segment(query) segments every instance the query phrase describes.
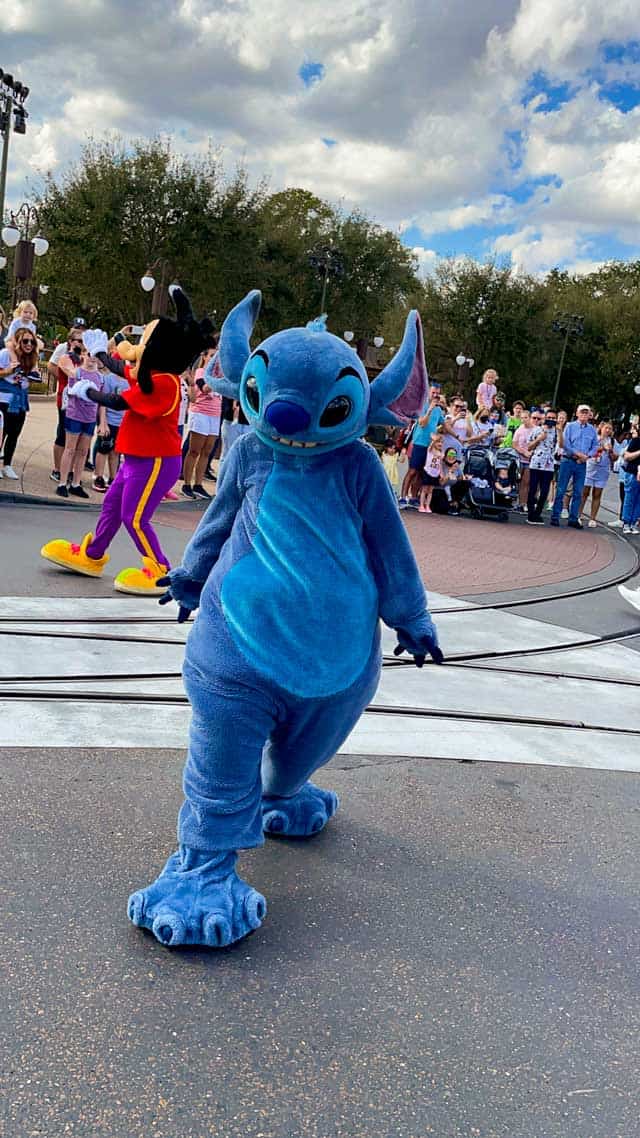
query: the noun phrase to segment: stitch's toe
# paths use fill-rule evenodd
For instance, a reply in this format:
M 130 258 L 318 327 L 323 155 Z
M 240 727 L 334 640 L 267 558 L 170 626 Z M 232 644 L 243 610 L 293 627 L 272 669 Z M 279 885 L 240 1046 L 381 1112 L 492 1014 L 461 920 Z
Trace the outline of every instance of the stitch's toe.
M 288 817 L 282 810 L 267 810 L 263 815 L 263 829 L 267 832 L 277 834 L 283 834 L 287 833 L 288 827 Z
M 180 915 L 167 909 L 158 913 L 153 920 L 152 931 L 157 940 L 166 946 L 175 946 L 187 943 L 187 930 L 185 922 Z
M 144 927 L 144 893 L 140 891 L 132 894 L 129 898 L 127 911 L 129 920 L 136 925 L 140 927 Z
M 220 912 L 212 912 L 203 920 L 203 935 L 204 941 L 208 946 L 216 948 L 228 945 L 232 942 L 233 938 L 231 925 L 224 913 Z

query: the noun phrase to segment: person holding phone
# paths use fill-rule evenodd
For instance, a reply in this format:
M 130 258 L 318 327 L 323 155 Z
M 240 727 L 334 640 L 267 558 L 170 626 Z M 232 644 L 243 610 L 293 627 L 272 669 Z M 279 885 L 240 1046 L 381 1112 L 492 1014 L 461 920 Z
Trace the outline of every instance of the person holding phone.
M 402 493 L 399 503 L 400 507 L 419 508 L 419 497 L 423 483 L 423 475 L 427 453 L 433 435 L 444 422 L 445 416 L 440 384 L 432 380 L 429 390 L 428 398 L 421 415 L 418 419 L 412 437 L 412 448 L 409 460 L 409 468 L 403 482 Z

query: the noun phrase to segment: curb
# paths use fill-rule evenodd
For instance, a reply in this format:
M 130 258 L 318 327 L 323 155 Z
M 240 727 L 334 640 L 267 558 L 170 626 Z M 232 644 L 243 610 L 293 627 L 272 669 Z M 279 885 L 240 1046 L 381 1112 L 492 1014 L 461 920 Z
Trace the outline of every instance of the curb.
M 43 506 L 89 511 L 96 509 L 100 510 L 104 495 L 95 501 L 89 503 L 79 502 L 70 502 L 66 499 L 51 497 L 47 497 L 30 494 L 8 491 L 0 491 L 0 506 L 4 502 L 15 504 Z M 171 502 L 171 501 L 161 503 L 163 508 L 180 509 L 184 511 L 193 510 L 195 504 L 190 501 Z

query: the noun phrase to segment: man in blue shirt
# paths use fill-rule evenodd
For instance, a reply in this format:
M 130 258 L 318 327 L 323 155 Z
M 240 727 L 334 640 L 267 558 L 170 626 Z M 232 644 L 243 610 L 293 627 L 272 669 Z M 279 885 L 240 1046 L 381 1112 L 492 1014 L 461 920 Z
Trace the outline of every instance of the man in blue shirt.
M 596 430 L 590 422 L 591 411 L 588 405 L 578 405 L 576 419 L 565 425 L 562 441 L 563 457 L 560 464 L 557 481 L 557 489 L 550 522 L 552 526 L 559 526 L 563 500 L 568 488 L 569 482 L 573 481 L 572 495 L 569 510 L 568 526 L 577 529 L 583 529 L 579 516 L 581 498 L 586 476 L 586 460 L 594 456 L 598 447 L 598 439 Z
M 418 505 L 418 497 L 422 484 L 422 476 L 428 447 L 431 443 L 431 437 L 445 418 L 440 384 L 432 382 L 430 386 L 427 401 L 413 431 L 412 438 L 412 449 L 409 461 L 409 469 L 403 483 L 402 496 L 399 501 L 400 508 Z

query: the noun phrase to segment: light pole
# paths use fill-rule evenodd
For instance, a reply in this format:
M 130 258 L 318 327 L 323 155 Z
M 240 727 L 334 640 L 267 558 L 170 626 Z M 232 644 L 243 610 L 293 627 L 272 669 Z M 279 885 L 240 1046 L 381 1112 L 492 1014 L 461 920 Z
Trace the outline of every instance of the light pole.
M 168 284 L 170 276 L 170 265 L 166 260 L 159 258 L 148 268 L 145 274 L 140 280 L 140 285 L 145 292 L 153 292 L 151 303 L 151 313 L 153 317 L 167 316 L 169 306 L 169 297 Z M 158 283 L 153 275 L 153 270 L 160 268 L 160 280 Z
M 11 220 L 1 231 L 2 241 L 10 248 L 15 248 L 13 304 L 15 308 L 21 286 L 30 280 L 33 272 L 34 256 L 45 256 L 50 246 L 45 237 L 40 233 L 38 211 L 32 206 L 24 202 L 15 213 L 11 213 Z
M 456 357 L 455 361 L 458 368 L 457 379 L 458 389 L 463 392 L 470 377 L 470 369 L 474 366 L 475 362 L 474 358 L 469 357 L 463 353 L 459 353 Z
M 320 311 L 324 315 L 327 287 L 330 274 L 337 277 L 344 275 L 344 265 L 341 252 L 332 245 L 328 244 L 314 249 L 309 256 L 309 264 L 320 273 L 322 280 L 322 289 Z
M 371 336 L 370 332 L 363 332 L 357 340 L 354 330 L 343 331 L 343 338 L 355 351 L 364 364 L 371 380 L 381 369 L 379 358 L 379 353 L 385 342 L 384 337 L 380 335 Z M 369 346 L 372 340 L 373 349 Z
M 583 334 L 584 328 L 584 317 L 577 315 L 564 313 L 559 315 L 553 323 L 552 327 L 553 331 L 563 333 L 564 338 L 552 401 L 552 406 L 556 408 L 561 376 L 568 342 L 570 335 L 578 336 Z
M 9 141 L 11 132 L 11 119 L 13 114 L 14 118 L 13 129 L 15 133 L 22 134 L 26 133 L 26 121 L 28 114 L 23 105 L 29 93 L 29 89 L 0 67 L 0 132 L 2 136 L 2 154 L 0 160 L 0 224 L 3 220 L 8 160 Z

